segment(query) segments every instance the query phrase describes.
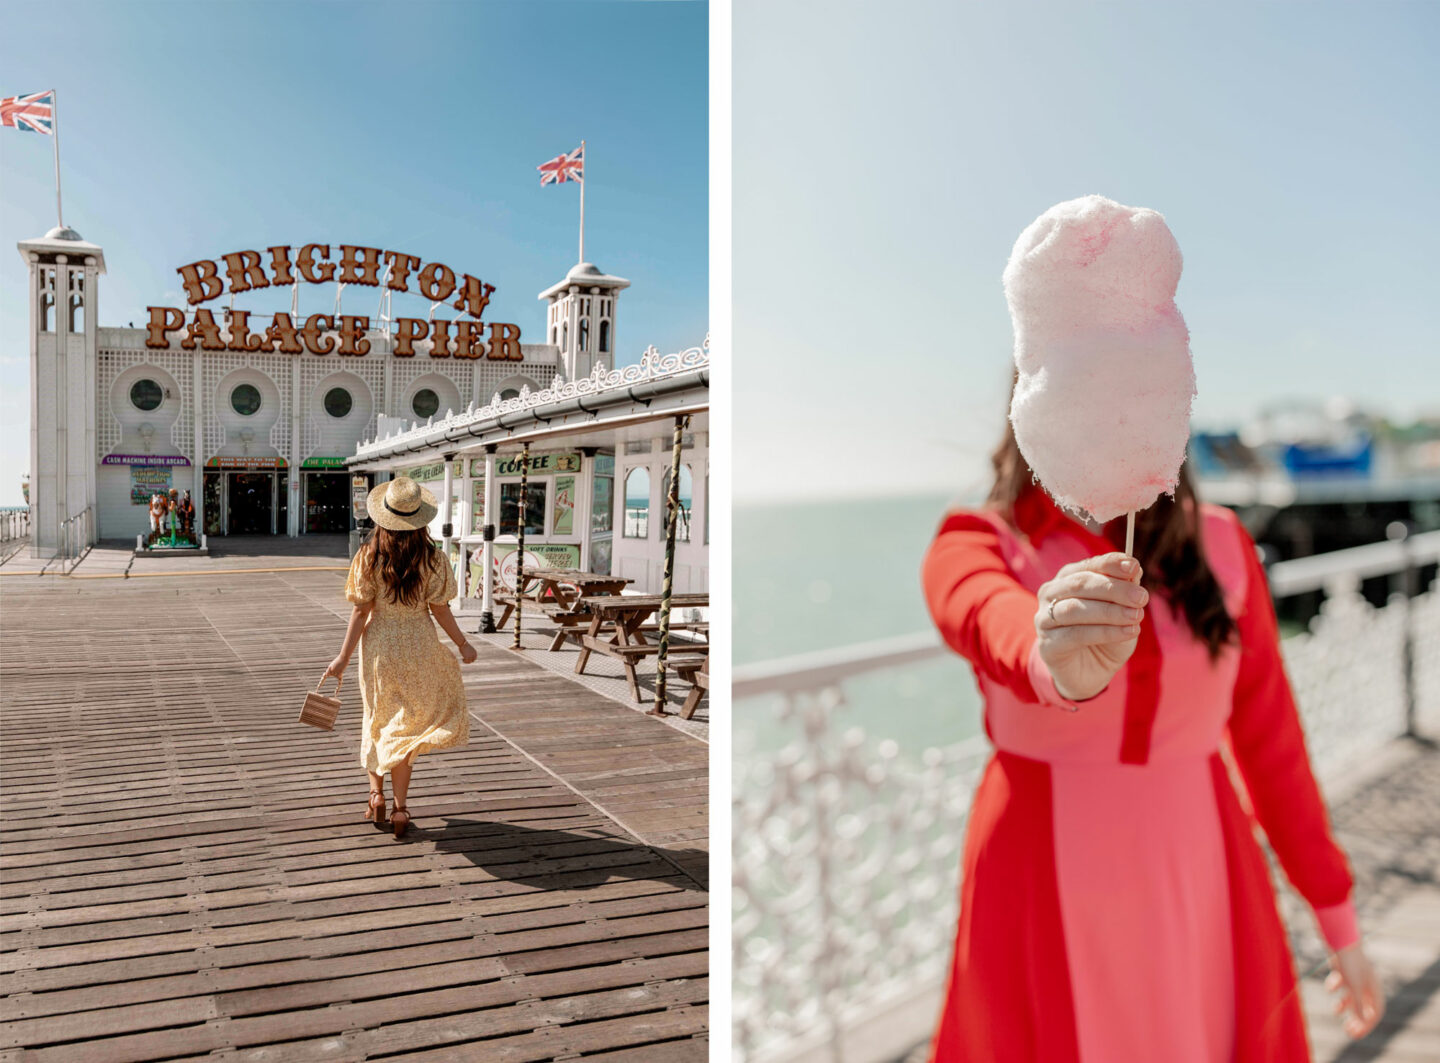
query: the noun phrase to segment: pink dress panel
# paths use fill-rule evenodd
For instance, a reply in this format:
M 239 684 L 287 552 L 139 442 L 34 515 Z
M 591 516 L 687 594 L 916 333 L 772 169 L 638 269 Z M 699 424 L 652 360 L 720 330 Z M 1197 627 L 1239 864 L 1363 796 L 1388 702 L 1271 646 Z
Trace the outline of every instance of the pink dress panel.
M 1157 595 L 1147 607 L 1145 623 L 1154 625 L 1161 652 L 1161 693 L 1146 764 L 1120 762 L 1127 675 L 1123 669 L 1106 690 L 1071 713 L 1063 707 L 1022 701 L 998 683 L 982 680 L 988 731 L 997 748 L 1050 765 L 1058 887 L 1081 1059 L 1090 1063 L 1146 1063 L 1162 1045 L 1167 1063 L 1230 1063 L 1235 1041 L 1235 980 L 1227 867 L 1211 765 L 1229 716 L 1240 653 L 1228 646 L 1216 661 Z M 1002 536 L 1009 565 L 1022 585 L 1035 592 L 1063 565 L 1093 555 L 1098 547 L 1072 534 L 1048 534 L 1037 548 L 1008 532 Z M 1223 517 L 1204 506 L 1202 542 L 1233 616 L 1245 598 L 1245 572 L 1236 533 Z

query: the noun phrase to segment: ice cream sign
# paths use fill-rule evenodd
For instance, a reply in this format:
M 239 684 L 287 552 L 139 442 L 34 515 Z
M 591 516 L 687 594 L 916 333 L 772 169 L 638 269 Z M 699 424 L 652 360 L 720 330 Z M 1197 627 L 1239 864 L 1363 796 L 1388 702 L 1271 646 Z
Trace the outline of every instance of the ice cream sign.
M 312 243 L 296 248 L 286 245 L 228 253 L 215 260 L 200 260 L 178 268 L 189 307 L 196 307 L 228 293 L 232 295 L 268 288 L 298 287 L 299 283 L 367 286 L 391 293 L 412 293 L 466 315 L 458 319 L 401 317 L 394 320 L 394 356 L 413 357 L 420 341 L 429 339 L 429 357 L 522 361 L 519 327 L 513 324 L 481 322 L 494 287 L 467 273 L 458 274 L 442 262 L 424 262 L 414 255 L 359 245 L 335 245 Z M 370 352 L 368 315 L 351 315 L 275 313 L 263 328 L 245 310 L 230 310 L 228 324 L 224 328 L 210 308 L 200 307 L 189 321 L 181 308 L 150 306 L 146 347 L 167 349 L 176 334 L 183 350 L 362 356 Z

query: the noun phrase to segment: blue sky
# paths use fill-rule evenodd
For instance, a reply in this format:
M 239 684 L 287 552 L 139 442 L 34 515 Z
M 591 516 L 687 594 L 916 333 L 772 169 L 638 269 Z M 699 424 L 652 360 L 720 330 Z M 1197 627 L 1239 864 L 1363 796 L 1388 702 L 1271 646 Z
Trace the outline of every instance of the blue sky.
M 578 185 L 540 187 L 536 165 L 587 140 L 586 258 L 631 281 L 616 321 L 620 363 L 635 361 L 648 344 L 669 352 L 700 343 L 708 327 L 707 7 L 703 2 L 531 2 L 159 3 L 52 3 L 31 32 L 0 37 L 0 95 L 58 90 L 65 221 L 106 253 L 99 314 L 101 325 L 141 324 L 148 305 L 179 305 L 177 266 L 237 250 L 306 242 L 355 243 L 402 251 L 479 276 L 497 287 L 486 317 L 519 324 L 525 339 L 541 341 L 544 322 L 538 292 L 563 276 L 577 257 Z M 51 141 L 42 136 L 0 129 L 0 469 L 0 505 L 19 504 L 19 469 L 28 468 L 28 348 L 24 266 L 14 245 L 55 225 Z M 301 288 L 302 312 L 330 310 L 334 286 Z M 375 314 L 375 289 L 346 291 L 346 312 Z M 396 298 L 394 311 L 424 317 L 429 305 L 414 296 Z M 286 295 L 244 305 L 273 309 L 289 302 Z
M 978 3 L 836 0 L 823 6 L 735 0 L 733 28 L 734 306 L 737 500 L 972 490 L 988 481 L 988 452 L 1003 425 L 1013 337 L 999 277 L 1017 235 L 1049 205 L 1092 192 L 1164 213 L 1186 257 L 1177 302 L 1190 327 L 1199 391 L 1193 424 L 1232 426 L 1276 399 L 1344 397 L 1400 420 L 1440 412 L 1440 216 L 1434 204 L 1440 181 L 1440 5 L 1429 3 Z

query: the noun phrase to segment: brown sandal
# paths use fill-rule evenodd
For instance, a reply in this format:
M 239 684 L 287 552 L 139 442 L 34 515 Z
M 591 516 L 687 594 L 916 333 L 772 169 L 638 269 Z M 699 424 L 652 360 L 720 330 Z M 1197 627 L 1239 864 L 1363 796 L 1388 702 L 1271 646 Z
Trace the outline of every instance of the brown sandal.
M 382 824 L 386 822 L 386 801 L 382 791 L 371 789 L 364 820 Z M 376 803 L 376 797 L 380 799 L 377 807 Z
M 402 837 L 409 825 L 410 821 L 410 815 L 407 809 L 403 806 L 397 805 L 393 810 L 391 816 L 391 822 L 393 826 L 394 834 L 396 838 Z M 398 815 L 403 815 L 405 818 L 403 824 L 394 818 Z

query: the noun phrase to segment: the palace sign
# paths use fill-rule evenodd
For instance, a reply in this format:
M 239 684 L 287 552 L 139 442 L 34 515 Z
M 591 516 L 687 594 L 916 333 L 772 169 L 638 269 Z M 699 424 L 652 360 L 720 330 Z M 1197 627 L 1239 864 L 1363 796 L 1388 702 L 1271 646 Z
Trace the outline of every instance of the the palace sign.
M 490 323 L 488 341 L 481 318 L 495 288 L 466 273 L 458 275 L 442 262 L 424 263 L 413 255 L 356 245 L 337 245 L 333 258 L 330 245 L 310 243 L 293 252 L 289 245 L 228 253 L 217 260 L 203 260 L 178 268 L 190 307 L 216 299 L 228 289 L 232 295 L 264 288 L 333 282 L 383 288 L 392 292 L 413 292 L 433 303 L 445 303 L 469 315 L 469 320 L 396 318 L 393 353 L 400 357 L 414 357 L 418 340 L 430 339 L 430 357 L 522 361 L 519 327 L 509 323 Z M 181 333 L 180 347 L 192 350 L 359 356 L 369 353 L 369 316 L 312 314 L 302 321 L 288 313 L 275 313 L 263 331 L 252 331 L 248 311 L 231 310 L 227 338 L 211 309 L 198 308 L 189 322 L 181 308 L 151 306 L 146 342 L 147 348 L 168 348 L 173 334 Z

